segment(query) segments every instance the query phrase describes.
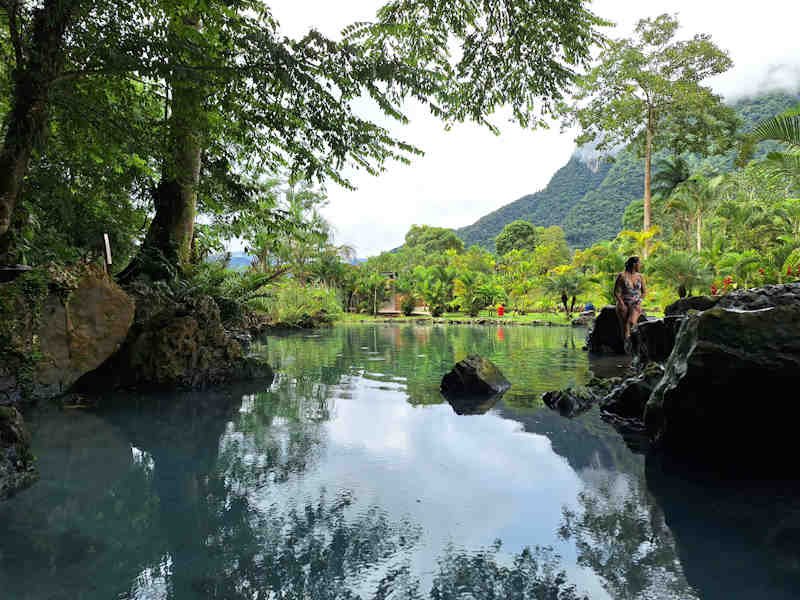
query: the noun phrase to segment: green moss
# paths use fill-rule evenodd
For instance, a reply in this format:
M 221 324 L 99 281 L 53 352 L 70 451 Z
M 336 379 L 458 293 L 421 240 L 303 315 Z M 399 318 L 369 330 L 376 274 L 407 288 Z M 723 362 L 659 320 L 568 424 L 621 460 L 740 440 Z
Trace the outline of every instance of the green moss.
M 43 270 L 35 270 L 23 274 L 11 283 L 0 285 L 0 360 L 1 370 L 8 375 L 14 375 L 24 398 L 29 396 L 32 389 L 34 372 L 37 364 L 42 358 L 38 342 L 38 338 L 35 334 L 41 319 L 43 305 L 49 293 L 50 283 L 49 273 Z

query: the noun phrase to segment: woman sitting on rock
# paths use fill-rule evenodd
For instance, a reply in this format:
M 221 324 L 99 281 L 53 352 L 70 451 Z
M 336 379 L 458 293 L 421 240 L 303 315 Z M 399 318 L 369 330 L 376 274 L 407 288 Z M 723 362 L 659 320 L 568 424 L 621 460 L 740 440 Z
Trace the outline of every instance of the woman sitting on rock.
M 614 287 L 614 294 L 616 301 L 616 309 L 619 318 L 626 350 L 628 346 L 631 329 L 638 321 L 642 313 L 641 303 L 646 293 L 645 281 L 640 272 L 641 264 L 639 257 L 633 255 L 625 262 L 625 270 L 618 275 Z

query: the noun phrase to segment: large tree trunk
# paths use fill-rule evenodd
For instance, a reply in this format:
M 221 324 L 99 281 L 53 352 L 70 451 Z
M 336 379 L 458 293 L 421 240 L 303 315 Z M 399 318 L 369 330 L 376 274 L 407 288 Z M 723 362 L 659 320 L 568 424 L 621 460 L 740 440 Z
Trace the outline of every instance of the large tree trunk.
M 654 119 L 653 110 L 649 109 L 646 129 L 645 152 L 644 196 L 644 205 L 643 210 L 644 214 L 643 231 L 648 231 L 651 226 L 651 171 L 654 130 Z M 647 258 L 649 244 L 645 243 L 643 250 L 644 257 Z
M 202 98 L 192 89 L 193 84 L 183 81 L 173 85 L 172 116 L 171 134 L 173 146 L 172 164 L 167 165 L 162 175 L 162 179 L 154 193 L 155 214 L 144 243 L 144 248 L 159 250 L 168 262 L 180 270 L 190 262 L 201 162 L 201 147 L 200 134 L 197 130 L 197 109 L 202 107 Z
M 12 105 L 5 124 L 6 132 L 0 152 L 0 264 L 7 264 L 16 261 L 15 237 L 25 221 L 15 214 L 33 150 L 41 144 L 46 134 L 50 92 L 54 80 L 62 71 L 65 60 L 63 47 L 66 30 L 75 12 L 77 2 L 66 2 L 62 0 L 46 0 L 43 6 L 36 11 L 33 21 L 29 48 L 25 51 L 21 46 L 17 48 L 17 58 L 20 62 L 15 68 Z
M 155 214 L 138 255 L 120 276 L 121 280 L 129 280 L 143 272 L 156 279 L 167 278 L 181 273 L 191 261 L 193 235 L 201 167 L 204 93 L 203 86 L 195 80 L 192 71 L 184 68 L 176 68 L 173 72 L 171 83 L 172 96 L 170 104 L 171 111 L 169 129 L 171 152 L 163 168 L 161 181 L 154 191 L 154 202 Z M 186 18 L 185 23 L 196 29 L 200 28 L 199 18 Z

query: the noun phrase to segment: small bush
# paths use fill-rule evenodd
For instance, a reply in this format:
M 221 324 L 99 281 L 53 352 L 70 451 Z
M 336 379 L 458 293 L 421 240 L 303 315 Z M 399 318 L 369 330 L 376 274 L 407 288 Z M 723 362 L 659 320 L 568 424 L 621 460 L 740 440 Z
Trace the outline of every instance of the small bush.
M 406 316 L 410 316 L 414 311 L 416 307 L 416 298 L 412 295 L 407 295 L 402 298 L 401 304 L 401 308 L 402 314 Z
M 330 324 L 342 316 L 343 310 L 336 290 L 326 286 L 310 284 L 302 285 L 295 281 L 289 280 L 273 288 L 271 297 L 254 300 L 249 303 L 250 307 L 267 314 L 272 322 L 276 325 L 291 327 L 312 327 L 320 325 Z

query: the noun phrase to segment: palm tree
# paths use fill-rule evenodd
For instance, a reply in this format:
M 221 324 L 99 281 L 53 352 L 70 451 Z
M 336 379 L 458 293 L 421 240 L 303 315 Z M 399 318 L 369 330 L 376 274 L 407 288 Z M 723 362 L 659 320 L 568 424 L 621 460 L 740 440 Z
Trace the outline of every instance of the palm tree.
M 800 198 L 791 198 L 785 200 L 777 205 L 775 209 L 775 216 L 776 226 L 783 232 L 777 237 L 781 242 L 789 245 L 794 248 L 800 245 Z
M 574 307 L 577 297 L 583 292 L 587 282 L 587 278 L 580 270 L 570 267 L 557 267 L 549 272 L 544 281 L 544 290 L 550 297 L 560 297 L 562 302 L 565 314 L 568 318 Z M 569 305 L 565 299 L 572 297 L 571 305 Z
M 730 252 L 725 254 L 720 260 L 718 267 L 719 275 L 733 275 L 736 281 L 740 281 L 745 288 L 749 286 L 750 279 L 754 277 L 762 260 L 761 254 L 751 249 L 743 252 Z
M 458 302 L 463 310 L 473 317 L 477 316 L 481 310 L 493 302 L 495 295 L 501 295 L 503 290 L 498 290 L 496 286 L 491 283 L 484 274 L 471 271 L 462 271 L 454 281 L 456 297 L 454 301 Z
M 764 166 L 776 175 L 785 176 L 800 185 L 800 104 L 798 106 L 774 117 L 763 120 L 755 127 L 751 135 L 752 140 L 756 142 L 771 140 L 781 142 L 787 146 L 787 151 L 771 153 L 764 162 Z
M 659 226 L 654 226 L 645 231 L 623 230 L 618 234 L 617 239 L 623 252 L 627 254 L 636 254 L 647 257 L 648 251 L 652 252 L 658 249 L 660 243 L 651 243 L 654 237 L 662 231 Z
M 691 216 L 695 226 L 696 234 L 696 250 L 699 254 L 702 250 L 702 230 L 703 218 L 711 209 L 716 201 L 716 189 L 722 180 L 719 176 L 709 179 L 701 175 L 696 175 L 691 178 L 679 184 L 671 195 L 668 205 L 672 210 L 677 210 Z
M 652 186 L 653 193 L 659 195 L 663 198 L 668 198 L 676 187 L 689 179 L 691 174 L 688 162 L 683 158 L 679 156 L 672 159 L 666 158 L 659 159 L 656 166 L 657 170 L 653 177 Z
M 683 251 L 677 251 L 660 257 L 653 261 L 653 270 L 661 280 L 675 284 L 679 296 L 684 296 L 683 289 L 691 295 L 693 291 L 703 286 L 709 279 L 709 270 L 699 255 Z

